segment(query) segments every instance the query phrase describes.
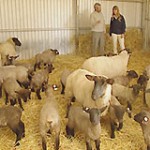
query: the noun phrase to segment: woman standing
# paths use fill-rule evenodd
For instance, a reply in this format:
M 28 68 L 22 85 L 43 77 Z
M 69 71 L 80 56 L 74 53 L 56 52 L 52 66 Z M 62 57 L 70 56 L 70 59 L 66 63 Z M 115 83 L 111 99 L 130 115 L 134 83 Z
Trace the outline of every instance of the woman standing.
M 113 50 L 114 54 L 118 54 L 117 47 L 117 39 L 119 42 L 121 50 L 125 49 L 124 40 L 124 34 L 126 29 L 126 25 L 125 20 L 123 16 L 123 15 L 120 14 L 118 6 L 114 6 L 112 10 L 112 15 L 110 25 L 110 36 L 112 36 L 113 46 Z

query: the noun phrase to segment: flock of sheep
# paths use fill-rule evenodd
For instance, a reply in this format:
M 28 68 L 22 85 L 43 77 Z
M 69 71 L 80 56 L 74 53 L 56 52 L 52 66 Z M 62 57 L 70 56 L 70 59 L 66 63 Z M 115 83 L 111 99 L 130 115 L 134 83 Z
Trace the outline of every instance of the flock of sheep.
M 60 77 L 60 81 L 62 85 L 62 89 L 61 94 L 65 94 L 65 98 L 67 102 L 66 117 L 68 120 L 66 124 L 66 136 L 69 138 L 73 136 L 77 130 L 84 134 L 87 150 L 93 149 L 90 142 L 92 139 L 95 143 L 96 150 L 100 150 L 100 145 L 101 125 L 100 118 L 102 117 L 109 116 L 111 130 L 110 137 L 115 139 L 115 130 L 121 130 L 123 127 L 123 118 L 126 111 L 129 117 L 132 118 L 132 104 L 136 99 L 140 91 L 143 91 L 143 102 L 150 108 L 149 98 L 150 88 L 150 66 L 146 67 L 142 75 L 139 76 L 134 70 L 127 70 L 127 67 L 130 56 L 129 50 L 123 50 L 117 55 L 108 57 L 106 56 L 93 57 L 86 59 L 81 68 L 73 71 L 67 70 L 63 71 Z M 22 112 L 24 109 L 22 104 L 22 100 L 25 102 L 31 98 L 31 93 L 35 92 L 38 99 L 42 99 L 40 93 L 45 91 L 46 101 L 41 110 L 39 123 L 42 142 L 42 149 L 47 150 L 47 144 L 46 139 L 47 133 L 55 133 L 55 150 L 59 150 L 60 143 L 61 119 L 57 108 L 57 104 L 53 92 L 57 87 L 54 87 L 48 83 L 49 75 L 54 69 L 53 64 L 55 57 L 60 53 L 56 50 L 48 49 L 36 55 L 33 62 L 19 62 L 14 60 L 18 57 L 16 50 L 16 46 L 21 46 L 21 42 L 15 37 L 9 39 L 5 42 L 0 44 L 1 63 L 0 72 L 0 97 L 4 92 L 5 98 L 5 104 L 8 106 L 2 106 L 0 109 L 0 126 L 8 126 L 16 135 L 15 146 L 19 145 L 19 141 L 25 136 L 25 126 L 21 118 Z M 141 126 L 143 131 L 145 141 L 147 145 L 147 150 L 150 150 L 149 130 L 150 112 L 144 110 L 134 116 L 134 120 L 138 122 Z M 137 83 L 131 86 L 130 86 L 132 78 L 137 78 Z M 20 108 L 13 106 L 18 103 Z M 6 104 L 10 103 L 10 105 Z

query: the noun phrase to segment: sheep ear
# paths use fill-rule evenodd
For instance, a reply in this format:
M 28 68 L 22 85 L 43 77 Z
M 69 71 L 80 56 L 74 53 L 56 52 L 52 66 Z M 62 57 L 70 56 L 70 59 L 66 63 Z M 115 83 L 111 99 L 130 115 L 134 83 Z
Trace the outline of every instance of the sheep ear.
M 85 75 L 85 76 L 88 80 L 93 81 L 95 80 L 95 76 L 89 75 Z
M 114 83 L 114 79 L 107 79 L 106 81 L 107 83 L 112 85 Z
M 106 107 L 102 107 L 100 110 L 100 113 L 103 113 L 106 109 L 108 106 L 104 106 Z
M 147 116 L 144 116 L 142 122 L 142 124 L 146 124 L 145 125 L 149 123 L 150 120 L 149 119 Z
M 150 89 L 148 89 L 144 92 L 146 93 L 150 93 Z
M 86 107 L 83 107 L 83 111 L 84 111 L 88 113 L 90 112 L 90 108 Z

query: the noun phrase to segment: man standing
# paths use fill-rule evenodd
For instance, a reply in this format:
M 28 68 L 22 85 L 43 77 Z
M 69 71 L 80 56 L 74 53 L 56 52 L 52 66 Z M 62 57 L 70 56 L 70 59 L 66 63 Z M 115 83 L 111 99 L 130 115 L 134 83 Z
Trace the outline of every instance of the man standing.
M 92 55 L 95 56 L 96 56 L 97 52 L 97 50 L 99 50 L 99 54 L 102 55 L 104 55 L 104 52 L 105 38 L 106 29 L 104 17 L 101 11 L 101 4 L 97 3 L 95 3 L 94 7 L 94 11 L 95 12 L 91 13 L 90 18 L 91 25 L 92 35 Z

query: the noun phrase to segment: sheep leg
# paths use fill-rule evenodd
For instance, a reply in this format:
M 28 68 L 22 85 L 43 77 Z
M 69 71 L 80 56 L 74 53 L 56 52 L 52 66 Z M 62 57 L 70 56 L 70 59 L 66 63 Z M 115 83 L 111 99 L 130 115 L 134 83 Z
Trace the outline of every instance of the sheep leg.
M 55 143 L 55 150 L 58 150 L 59 148 L 60 140 L 59 136 L 60 134 L 59 132 L 56 136 Z
M 68 138 L 71 138 L 72 135 L 74 138 L 74 129 L 71 129 L 67 124 L 66 129 L 66 133 Z
M 86 149 L 88 150 L 92 150 L 91 143 L 90 144 L 90 139 L 86 140 Z
M 8 94 L 9 93 L 5 92 L 5 97 L 6 95 L 5 100 L 5 105 L 9 104 L 8 103 Z
M 42 148 L 43 150 L 47 150 L 46 139 L 46 137 L 44 136 L 42 136 Z
M 111 126 L 111 136 L 109 137 L 114 138 L 115 138 L 115 124 L 112 120 L 110 124 Z
M 96 140 L 95 141 L 96 150 L 100 150 L 100 140 L 98 139 Z
M 71 103 L 71 102 L 75 102 L 75 97 L 74 97 L 70 98 L 70 99 L 68 103 L 67 108 L 66 118 L 68 118 L 69 111 L 72 104 Z
M 0 85 L 0 99 L 2 96 L 2 85 Z
M 36 89 L 36 94 L 39 100 L 41 100 L 40 89 L 38 89 L 37 91 Z
M 150 150 L 150 146 L 147 146 L 147 150 Z
M 18 102 L 21 109 L 24 110 L 22 103 L 21 98 L 18 98 Z
M 121 122 L 120 121 L 119 126 L 117 129 L 119 132 L 123 127 L 123 122 Z
M 64 94 L 65 92 L 65 87 L 63 83 L 61 81 L 62 89 L 61 94 Z

